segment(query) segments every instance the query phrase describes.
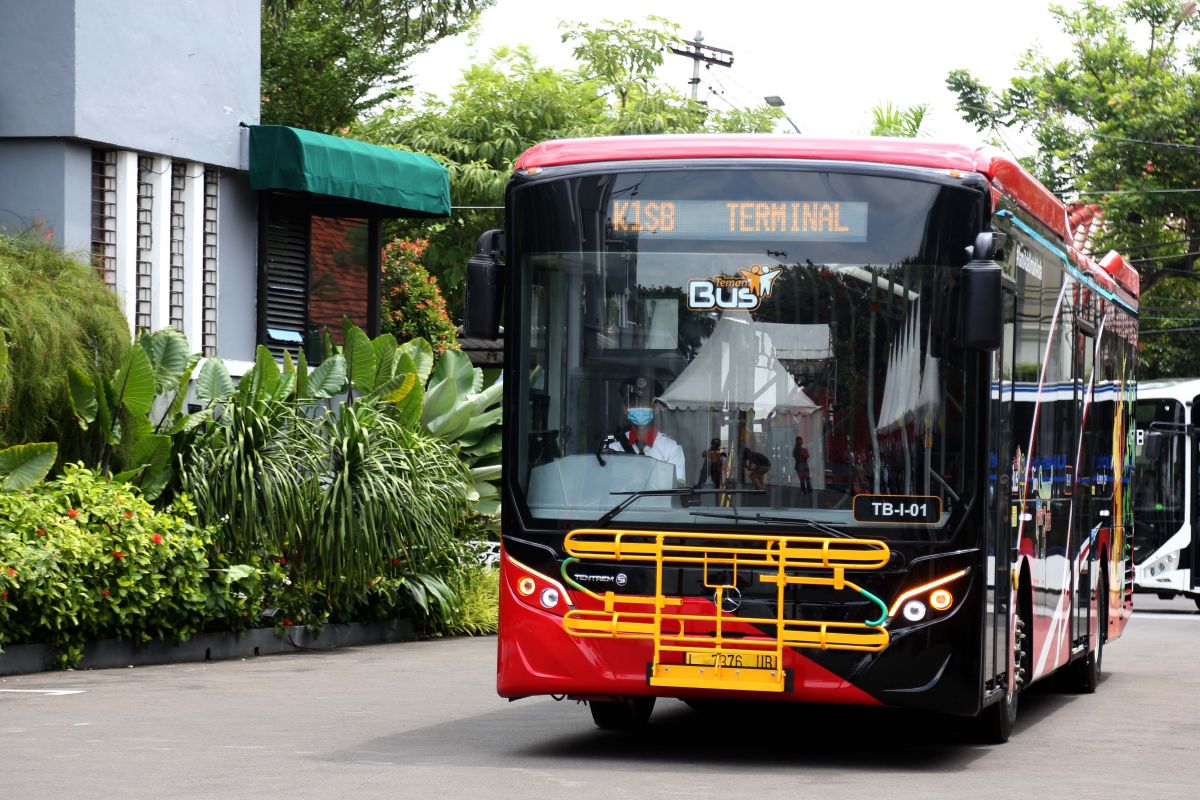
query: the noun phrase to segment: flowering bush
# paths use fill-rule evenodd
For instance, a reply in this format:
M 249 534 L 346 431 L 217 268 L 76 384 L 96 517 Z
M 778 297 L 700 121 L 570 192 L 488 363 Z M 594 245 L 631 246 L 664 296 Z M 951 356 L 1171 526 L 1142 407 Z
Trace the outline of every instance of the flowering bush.
M 259 571 L 247 565 L 228 566 L 210 563 L 211 532 L 186 521 L 193 513 L 186 498 L 178 498 L 173 506 L 159 512 L 126 484 L 116 483 L 78 466 L 68 466 L 63 476 L 27 492 L 0 492 L 0 643 L 38 642 L 55 646 L 62 666 L 78 664 L 84 642 L 101 638 L 124 638 L 139 642 L 185 639 L 204 627 L 244 628 L 256 623 L 261 594 L 254 585 Z
M 421 261 L 428 246 L 428 239 L 407 240 L 396 239 L 384 248 L 382 260 L 382 329 L 402 342 L 417 338 L 425 338 L 438 354 L 458 347 L 456 330 L 446 310 L 446 304 L 435 277 L 422 266 Z

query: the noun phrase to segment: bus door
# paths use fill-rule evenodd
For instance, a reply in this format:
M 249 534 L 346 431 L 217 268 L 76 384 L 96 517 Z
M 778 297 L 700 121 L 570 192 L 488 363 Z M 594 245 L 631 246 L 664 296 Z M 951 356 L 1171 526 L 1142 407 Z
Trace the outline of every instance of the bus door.
M 1010 565 L 1017 557 L 1014 493 L 1016 486 L 1016 471 L 1013 417 L 1015 396 L 1014 383 L 1016 328 L 1016 297 L 1006 286 L 1003 296 L 1004 334 L 1001 348 L 993 354 L 990 389 L 988 486 L 990 502 L 986 530 L 985 564 L 987 571 L 987 584 L 984 635 L 984 682 L 1008 671 Z
M 1189 582 L 1194 591 L 1200 591 L 1200 545 L 1197 540 L 1200 536 L 1200 456 L 1200 396 L 1196 396 L 1191 403 L 1190 421 L 1192 426 L 1186 437 L 1184 464 L 1185 510 L 1185 519 L 1190 520 L 1191 540 L 1181 555 L 1181 567 L 1190 568 Z M 1200 598 L 1196 602 L 1200 608 Z
M 1092 563 L 1096 555 L 1089 551 L 1086 557 L 1079 559 L 1084 543 L 1090 541 L 1090 518 L 1091 489 L 1081 478 L 1088 473 L 1085 459 L 1089 456 L 1085 432 L 1086 420 L 1090 413 L 1091 393 L 1094 375 L 1095 337 L 1094 332 L 1081 326 L 1077 329 L 1075 360 L 1076 364 L 1075 375 L 1076 402 L 1079 437 L 1079 463 L 1075 465 L 1072 481 L 1073 519 L 1069 552 L 1073 563 L 1079 564 L 1073 613 L 1072 643 L 1082 642 L 1088 634 L 1091 602 Z

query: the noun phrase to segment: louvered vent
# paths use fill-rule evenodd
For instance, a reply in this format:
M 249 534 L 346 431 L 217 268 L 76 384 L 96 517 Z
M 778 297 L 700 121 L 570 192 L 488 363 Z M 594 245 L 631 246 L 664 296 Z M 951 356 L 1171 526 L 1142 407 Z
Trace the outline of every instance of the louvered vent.
M 291 351 L 294 359 L 299 350 L 304 347 L 307 324 L 309 237 L 310 217 L 305 214 L 291 214 L 275 208 L 271 213 L 266 232 L 266 278 L 267 288 L 265 310 L 266 322 L 264 343 L 276 357 L 281 357 L 285 350 Z

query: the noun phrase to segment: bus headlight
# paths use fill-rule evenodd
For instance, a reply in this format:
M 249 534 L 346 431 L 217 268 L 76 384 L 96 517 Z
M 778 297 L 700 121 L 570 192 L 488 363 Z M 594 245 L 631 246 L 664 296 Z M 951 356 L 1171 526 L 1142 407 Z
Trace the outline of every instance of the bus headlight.
M 906 619 L 912 622 L 918 622 L 925 618 L 927 612 L 925 604 L 918 600 L 910 600 L 903 606 L 903 614 Z
M 557 589 L 553 588 L 546 588 L 541 592 L 540 599 L 541 605 L 547 609 L 551 609 L 557 606 L 560 599 L 560 595 Z
M 948 612 L 955 607 L 956 599 L 955 594 L 960 593 L 958 588 L 951 591 L 956 582 L 968 575 L 969 570 L 965 568 L 906 590 L 897 597 L 889 609 L 888 618 L 893 620 L 899 615 L 909 622 L 914 623 L 924 621 L 933 612 L 938 615 Z

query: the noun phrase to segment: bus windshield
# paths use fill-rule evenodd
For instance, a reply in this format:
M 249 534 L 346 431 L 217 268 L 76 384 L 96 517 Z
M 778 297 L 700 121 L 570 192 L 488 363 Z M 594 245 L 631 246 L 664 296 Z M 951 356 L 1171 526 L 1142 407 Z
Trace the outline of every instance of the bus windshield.
M 513 190 L 510 269 L 518 283 L 511 335 L 518 339 L 514 373 L 520 376 L 515 448 L 516 488 L 529 514 L 540 527 L 575 527 L 600 520 L 625 500 L 616 521 L 703 528 L 728 520 L 877 526 L 879 536 L 939 538 L 969 499 L 978 451 L 963 412 L 973 383 L 966 375 L 964 354 L 953 342 L 958 313 L 957 274 L 983 218 L 983 193 L 920 173 L 920 179 L 839 171 L 703 168 L 584 173 L 531 183 Z M 868 503 L 854 502 L 857 495 L 878 495 Z

